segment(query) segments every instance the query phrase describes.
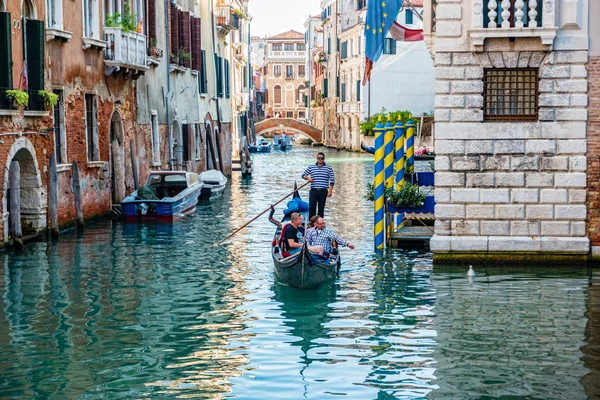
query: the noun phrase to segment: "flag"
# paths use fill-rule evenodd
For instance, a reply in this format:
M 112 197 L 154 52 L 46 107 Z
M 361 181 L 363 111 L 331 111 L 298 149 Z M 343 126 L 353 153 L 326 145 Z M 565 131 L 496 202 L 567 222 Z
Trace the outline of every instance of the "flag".
M 25 91 L 29 90 L 28 89 L 28 79 L 27 64 L 27 60 L 24 60 L 24 61 L 19 81 L 19 89 Z
M 423 35 L 423 29 L 410 29 L 405 27 L 394 21 L 394 22 L 390 30 L 390 33 L 393 38 L 398 41 L 412 42 L 416 41 L 420 41 L 424 40 Z
M 365 29 L 366 47 L 365 46 L 366 62 L 365 74 L 363 80 L 363 86 L 370 78 L 370 74 L 372 69 L 373 63 L 377 61 L 382 54 L 386 36 L 393 25 L 404 0 L 368 0 Z

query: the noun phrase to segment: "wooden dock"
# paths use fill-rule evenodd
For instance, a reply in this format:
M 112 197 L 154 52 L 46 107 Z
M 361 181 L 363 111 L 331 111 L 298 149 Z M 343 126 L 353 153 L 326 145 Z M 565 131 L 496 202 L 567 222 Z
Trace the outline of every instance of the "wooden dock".
M 433 230 L 433 226 L 404 226 L 396 232 L 392 233 L 391 238 L 391 248 L 429 248 L 429 243 L 434 233 Z

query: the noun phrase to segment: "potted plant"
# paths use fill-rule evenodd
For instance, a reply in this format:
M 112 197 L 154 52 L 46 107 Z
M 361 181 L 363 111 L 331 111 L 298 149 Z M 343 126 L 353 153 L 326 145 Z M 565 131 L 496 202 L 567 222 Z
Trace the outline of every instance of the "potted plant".
M 192 58 L 191 53 L 182 48 L 180 48 L 178 54 L 179 65 L 184 63 L 184 61 L 192 60 L 190 59 Z
M 29 96 L 27 92 L 17 89 L 8 89 L 10 90 L 6 90 L 6 94 L 9 99 L 11 99 L 15 108 L 20 109 L 28 105 L 29 100 Z
M 56 94 L 45 90 L 39 90 L 38 94 L 44 99 L 44 103 L 45 103 L 47 107 L 52 108 L 57 104 L 58 104 L 59 98 L 60 97 Z
M 149 55 L 156 58 L 162 58 L 163 54 L 163 50 L 156 47 L 157 43 L 157 41 L 155 37 L 150 37 L 149 42 Z
M 172 52 L 171 51 L 169 55 L 170 63 L 173 64 L 179 64 L 179 56 L 176 54 Z

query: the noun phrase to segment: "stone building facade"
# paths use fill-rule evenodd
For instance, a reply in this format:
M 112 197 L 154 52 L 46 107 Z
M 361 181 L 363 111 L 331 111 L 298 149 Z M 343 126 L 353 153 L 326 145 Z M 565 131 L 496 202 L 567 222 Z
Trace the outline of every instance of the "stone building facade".
M 589 62 L 589 1 L 546 0 L 538 3 L 537 9 L 519 9 L 523 4 L 506 5 L 495 14 L 494 2 L 486 0 L 438 1 L 433 15 L 431 1 L 425 1 L 425 31 L 434 55 L 436 84 L 435 120 L 436 178 L 436 228 L 430 247 L 438 260 L 466 257 L 503 258 L 526 253 L 529 257 L 586 257 L 591 250 L 586 225 L 588 211 L 586 205 L 588 74 L 586 66 Z
M 306 120 L 306 106 L 304 98 L 306 94 L 307 87 L 306 83 L 307 77 L 305 60 L 306 56 L 306 47 L 303 33 L 294 31 L 289 31 L 268 38 L 265 45 L 266 87 L 268 94 L 265 114 L 272 117 L 291 118 L 302 120 Z

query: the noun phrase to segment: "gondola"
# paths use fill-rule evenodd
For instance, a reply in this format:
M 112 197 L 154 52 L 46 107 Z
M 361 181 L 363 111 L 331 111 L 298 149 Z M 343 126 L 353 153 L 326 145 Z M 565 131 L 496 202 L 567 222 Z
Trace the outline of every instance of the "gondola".
M 269 218 L 270 221 L 277 226 L 272 244 L 271 252 L 274 264 L 276 274 L 279 279 L 293 287 L 304 290 L 312 289 L 316 289 L 325 283 L 335 280 L 339 271 L 341 263 L 341 258 L 336 247 L 328 259 L 327 259 L 314 254 L 309 251 L 306 243 L 300 252 L 284 258 L 278 244 L 282 229 L 285 224 L 290 222 L 290 215 L 285 215 L 281 222 L 278 221 L 273 218 L 274 208 L 272 208 Z M 306 221 L 307 220 L 308 212 L 301 213 Z M 296 190 L 293 198 L 300 197 Z
M 366 146 L 362 141 L 361 143 L 361 149 L 366 152 L 370 154 L 374 154 L 375 152 L 375 148 L 373 147 Z

